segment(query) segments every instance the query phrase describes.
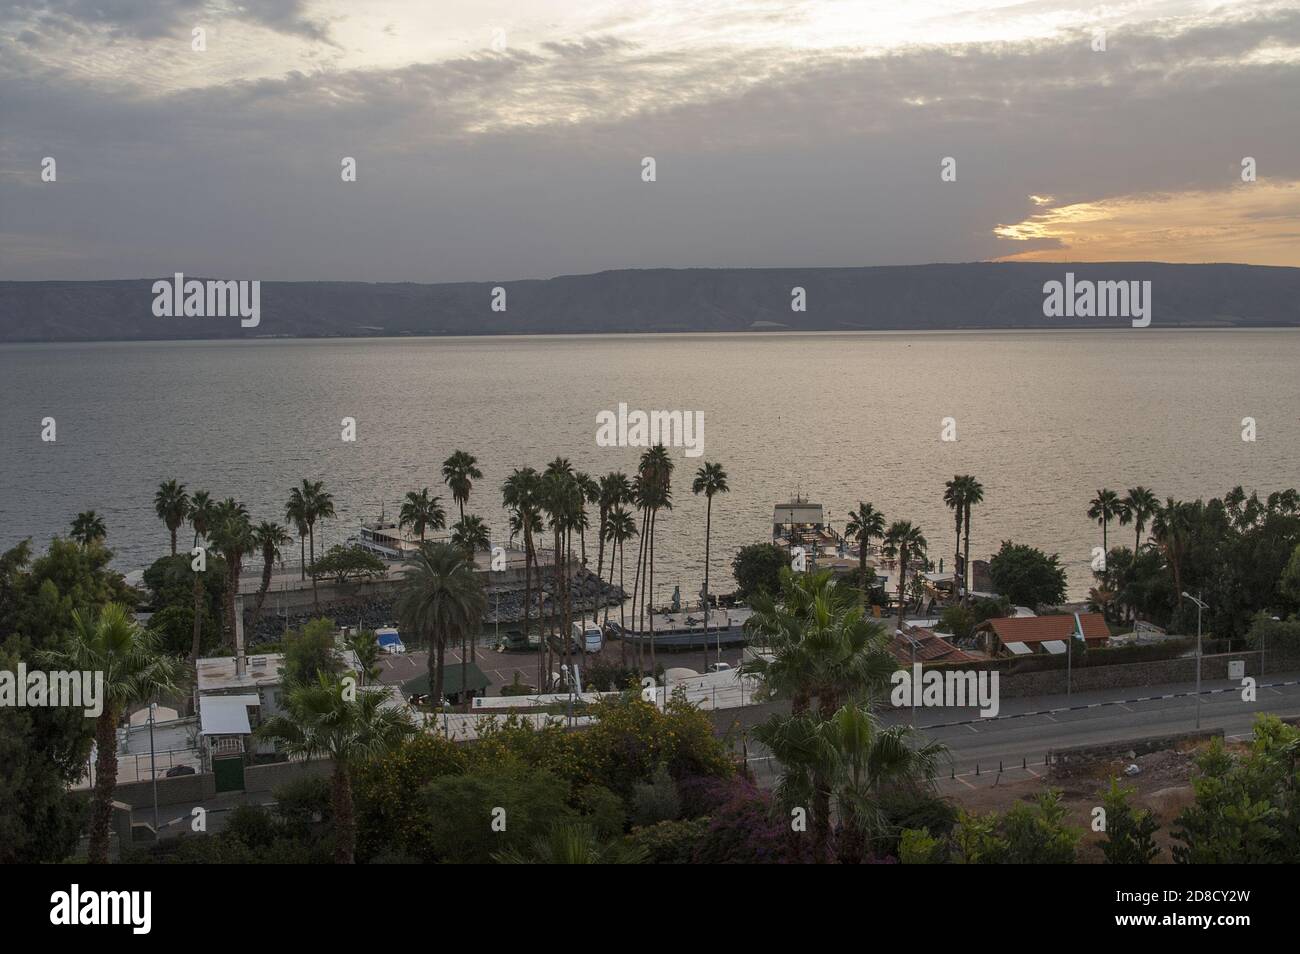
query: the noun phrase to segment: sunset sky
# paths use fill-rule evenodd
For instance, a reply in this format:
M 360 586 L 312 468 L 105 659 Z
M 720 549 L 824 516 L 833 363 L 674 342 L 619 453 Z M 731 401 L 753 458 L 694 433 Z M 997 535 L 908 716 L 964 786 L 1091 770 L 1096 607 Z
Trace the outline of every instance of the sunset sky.
M 0 279 L 141 278 L 180 272 L 277 280 L 457 281 L 538 278 L 624 267 L 833 266 L 987 260 L 1233 262 L 1300 266 L 1300 3 L 1250 2 L 872 2 L 772 0 L 556 0 L 445 2 L 386 0 L 207 2 L 203 0 L 11 0 L 0 8 Z M 357 158 L 358 182 L 340 181 L 342 157 Z M 956 158 L 957 181 L 940 181 L 942 158 Z M 41 181 L 42 158 L 56 158 L 57 182 Z M 640 180 L 644 156 L 655 157 L 657 182 Z M 1242 182 L 1242 158 L 1254 158 L 1258 181 Z M 205 31 L 206 51 L 191 49 L 194 29 Z

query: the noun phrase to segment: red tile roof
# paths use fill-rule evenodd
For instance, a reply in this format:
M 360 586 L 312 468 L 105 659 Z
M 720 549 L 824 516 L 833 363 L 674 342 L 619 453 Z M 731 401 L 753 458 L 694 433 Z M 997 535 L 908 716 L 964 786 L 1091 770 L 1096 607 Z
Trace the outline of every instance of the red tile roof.
M 986 621 L 981 627 L 990 627 L 1004 645 L 1011 642 L 1036 643 L 1051 640 L 1067 640 L 1076 630 L 1074 614 L 1031 617 L 996 618 Z M 1109 636 L 1109 629 L 1101 613 L 1080 613 L 1079 617 L 1086 641 L 1106 640 Z
M 915 660 L 919 662 L 971 662 L 989 659 L 986 653 L 976 651 L 963 650 L 930 630 L 918 627 L 911 627 L 909 634 L 916 639 Z M 900 663 L 909 664 L 913 661 L 913 647 L 905 637 L 894 635 L 888 648 Z

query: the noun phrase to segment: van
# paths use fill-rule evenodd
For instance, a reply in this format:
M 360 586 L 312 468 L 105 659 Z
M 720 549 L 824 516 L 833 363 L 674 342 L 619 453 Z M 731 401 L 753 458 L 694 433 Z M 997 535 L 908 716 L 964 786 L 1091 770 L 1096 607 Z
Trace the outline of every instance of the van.
M 603 647 L 604 638 L 602 629 L 597 623 L 585 621 L 572 622 L 571 633 L 572 648 L 577 651 L 589 653 L 599 652 Z

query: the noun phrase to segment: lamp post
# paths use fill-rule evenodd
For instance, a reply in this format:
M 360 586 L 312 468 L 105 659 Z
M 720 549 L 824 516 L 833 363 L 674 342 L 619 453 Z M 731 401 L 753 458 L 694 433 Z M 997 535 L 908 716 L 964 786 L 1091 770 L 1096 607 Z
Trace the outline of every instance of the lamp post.
M 896 636 L 908 639 L 911 649 L 911 668 L 909 671 L 909 680 L 915 679 L 915 652 L 916 648 L 914 639 L 907 637 L 901 628 L 895 628 Z M 919 689 L 914 683 L 909 694 L 911 701 L 911 727 L 915 732 L 916 696 Z
M 157 708 L 157 702 L 151 702 L 149 708 L 150 749 L 153 804 L 153 826 L 156 839 L 158 832 L 158 799 L 154 739 L 154 725 Z
M 1197 605 L 1197 658 L 1196 681 L 1196 727 L 1198 730 L 1201 726 L 1200 712 L 1202 641 L 1202 611 L 1208 607 L 1203 601 L 1185 592 L 1181 595 Z

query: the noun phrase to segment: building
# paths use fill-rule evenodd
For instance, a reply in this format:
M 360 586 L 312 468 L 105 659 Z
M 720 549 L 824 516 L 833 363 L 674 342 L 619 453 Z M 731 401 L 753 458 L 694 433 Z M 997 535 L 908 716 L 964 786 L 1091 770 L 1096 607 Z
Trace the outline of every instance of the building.
M 900 665 L 909 666 L 914 663 L 963 663 L 983 661 L 990 658 L 982 651 L 961 648 L 926 627 L 908 626 L 904 632 L 895 631 L 888 648 Z
M 1069 640 L 1081 630 L 1088 649 L 1101 648 L 1108 644 L 1110 633 L 1104 617 L 1101 613 L 1078 613 L 1072 614 L 1024 617 L 1006 617 L 990 619 L 975 628 L 973 639 L 975 647 L 993 657 L 1013 657 L 1035 655 L 1062 655 L 1067 653 Z

